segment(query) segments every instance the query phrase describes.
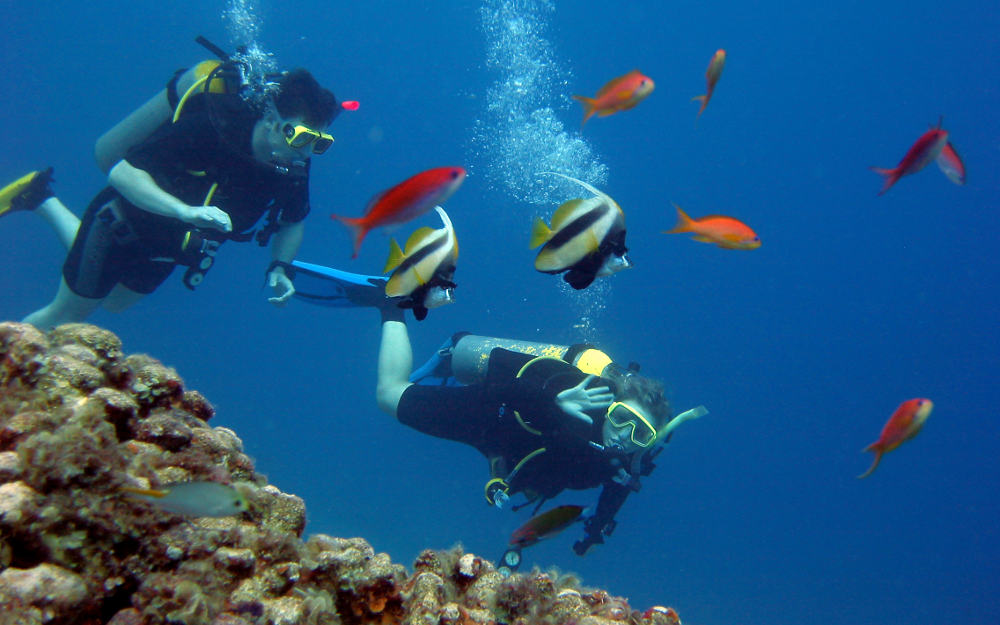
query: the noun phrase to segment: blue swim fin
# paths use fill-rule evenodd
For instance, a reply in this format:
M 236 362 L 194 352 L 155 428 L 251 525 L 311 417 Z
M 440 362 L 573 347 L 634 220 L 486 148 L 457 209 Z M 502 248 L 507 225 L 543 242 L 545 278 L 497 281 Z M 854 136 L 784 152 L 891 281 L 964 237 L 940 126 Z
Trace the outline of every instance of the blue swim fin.
M 324 266 L 294 260 L 286 269 L 290 271 L 296 290 L 294 298 L 316 305 L 330 307 L 370 307 L 379 305 L 385 297 L 385 285 L 387 281 L 384 277 L 351 273 Z

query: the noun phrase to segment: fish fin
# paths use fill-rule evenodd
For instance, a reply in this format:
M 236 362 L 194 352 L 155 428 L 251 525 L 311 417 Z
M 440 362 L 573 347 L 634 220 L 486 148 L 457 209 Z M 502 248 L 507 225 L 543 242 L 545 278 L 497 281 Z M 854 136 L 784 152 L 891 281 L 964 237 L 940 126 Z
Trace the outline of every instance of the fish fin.
M 564 202 L 555 212 L 551 220 L 551 230 L 557 231 L 566 225 L 573 213 L 585 200 L 577 198 Z
M 581 125 L 582 127 L 586 122 L 596 111 L 596 103 L 595 99 L 584 96 L 577 95 L 573 95 L 572 98 L 578 101 L 583 105 L 584 115 Z
M 530 241 L 530 245 L 529 249 L 533 249 L 547 242 L 551 237 L 553 232 L 544 222 L 541 218 L 536 218 L 535 224 L 533 224 Z
M 123 486 L 119 488 L 120 491 L 127 494 L 137 495 L 156 498 L 163 498 L 170 492 L 166 490 L 149 489 Z
M 604 198 L 613 203 L 614 201 L 610 196 L 591 185 L 579 179 L 558 172 L 548 171 L 542 171 L 537 173 L 540 175 L 553 175 L 558 176 L 576 183 L 578 184 L 592 193 L 597 197 Z
M 684 211 L 680 206 L 675 203 L 672 203 L 677 212 L 678 218 L 677 222 L 673 228 L 667 231 L 663 231 L 663 233 L 672 233 L 691 232 L 694 222 Z
M 857 476 L 858 479 L 862 479 L 868 477 L 875 470 L 878 465 L 883 454 L 883 451 L 880 449 L 875 449 L 874 444 L 867 446 L 864 451 L 874 451 L 876 455 L 869 469 L 862 474 Z
M 384 268 L 383 273 L 389 272 L 399 266 L 401 262 L 406 258 L 404 253 L 395 239 L 390 239 L 390 252 Z
M 713 243 L 720 244 L 716 240 L 704 235 L 696 235 L 691 237 L 695 241 L 707 243 Z
M 360 247 L 369 229 L 362 218 L 345 217 L 332 214 L 331 218 L 344 224 L 351 232 L 353 243 L 353 249 L 352 258 L 357 258 Z
M 418 248 L 420 244 L 435 233 L 434 229 L 425 225 L 413 232 L 407 240 L 404 249 L 407 255 L 412 254 L 414 250 Z
M 954 183 L 958 185 L 965 185 L 966 181 L 965 167 L 961 158 L 950 141 L 948 141 L 936 159 L 936 162 L 942 172 Z
M 901 168 L 897 167 L 897 168 L 888 169 L 875 167 L 870 167 L 871 170 L 881 175 L 885 178 L 884 184 L 878 195 L 882 195 L 888 191 L 898 180 L 901 176 Z

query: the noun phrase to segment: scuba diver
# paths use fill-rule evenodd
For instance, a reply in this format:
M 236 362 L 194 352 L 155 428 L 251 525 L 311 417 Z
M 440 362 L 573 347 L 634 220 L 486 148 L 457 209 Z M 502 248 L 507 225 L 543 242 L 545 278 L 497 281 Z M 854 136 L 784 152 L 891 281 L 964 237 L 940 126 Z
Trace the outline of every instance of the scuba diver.
M 377 402 L 380 408 L 404 424 L 429 435 L 468 444 L 479 450 L 489 460 L 490 478 L 485 485 L 486 502 L 499 508 L 518 492 L 527 500 L 513 509 L 535 503 L 535 510 L 565 489 L 581 490 L 602 487 L 594 512 L 583 517 L 584 536 L 572 546 L 582 556 L 595 544 L 600 544 L 616 528 L 614 517 L 630 493 L 639 490 L 640 480 L 655 468 L 653 460 L 679 424 L 708 412 L 702 406 L 673 417 L 662 383 L 639 374 L 637 364 L 624 368 L 613 362 L 605 353 L 589 345 L 559 346 L 457 333 L 418 371 L 412 372 L 412 352 L 403 312 L 390 297 L 379 303 L 361 296 L 362 286 L 353 287 L 342 281 L 348 297 L 359 305 L 377 305 L 382 314 L 382 330 L 377 367 Z M 507 570 L 515 570 L 520 560 L 519 547 L 504 554 L 503 563 Z
M 110 186 L 99 192 L 79 220 L 52 192 L 52 168 L 33 172 L 0 189 L 0 217 L 15 211 L 34 211 L 50 224 L 69 251 L 62 268 L 62 279 L 52 302 L 23 319 L 41 328 L 85 319 L 99 306 L 118 313 L 154 291 L 179 264 L 187 268 L 182 281 L 190 289 L 200 284 L 222 242 L 256 240 L 263 247 L 270 241 L 273 261 L 266 272 L 267 284 L 275 290 L 269 301 L 280 306 L 296 292 L 284 265 L 295 257 L 304 234 L 303 221 L 309 212 L 309 173 L 311 156 L 324 153 L 334 141 L 325 130 L 341 110 L 334 96 L 303 68 L 264 77 L 248 77 L 247 66 L 200 37 L 198 41 L 221 58 L 176 73 L 166 88 L 99 139 L 94 152 Z M 266 223 L 254 231 L 254 227 L 266 215 Z

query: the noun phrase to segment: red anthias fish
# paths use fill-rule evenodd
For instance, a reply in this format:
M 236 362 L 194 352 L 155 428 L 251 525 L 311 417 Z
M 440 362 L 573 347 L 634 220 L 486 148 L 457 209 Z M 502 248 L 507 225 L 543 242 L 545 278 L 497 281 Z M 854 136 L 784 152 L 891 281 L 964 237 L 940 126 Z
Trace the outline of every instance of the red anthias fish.
M 933 401 L 923 398 L 915 398 L 903 402 L 889 419 L 883 428 L 878 440 L 866 447 L 863 451 L 870 451 L 875 453 L 875 458 L 869 469 L 857 478 L 864 478 L 870 475 L 878 465 L 883 454 L 895 449 L 918 434 L 933 409 Z
M 427 212 L 435 206 L 442 204 L 460 187 L 466 175 L 466 170 L 461 167 L 442 167 L 424 171 L 411 177 L 391 188 L 376 195 L 369 201 L 365 216 L 358 218 L 330 215 L 334 219 L 339 220 L 352 230 L 354 243 L 352 258 L 357 257 L 362 241 L 370 230 L 374 228 L 409 221 Z
M 531 518 L 511 535 L 509 543 L 523 548 L 534 544 L 543 539 L 557 534 L 575 522 L 585 510 L 583 506 L 571 505 L 561 505 Z
M 942 129 L 940 120 L 937 126 L 924 133 L 910 148 L 896 167 L 891 169 L 872 167 L 871 169 L 885 177 L 885 183 L 878 195 L 886 193 L 901 177 L 916 173 L 938 157 L 948 142 L 948 132 Z
M 649 77 L 643 75 L 637 69 L 611 80 L 600 89 L 594 98 L 577 95 L 571 96 L 576 100 L 580 101 L 584 108 L 583 125 L 595 113 L 602 117 L 621 111 L 630 109 L 634 107 L 654 90 L 655 84 Z
M 701 105 L 697 115 L 697 118 L 701 116 L 713 94 L 715 86 L 721 75 L 726 59 L 726 50 L 720 49 L 715 52 L 706 71 L 706 81 L 707 85 L 706 94 L 693 97 L 691 101 L 701 101 Z

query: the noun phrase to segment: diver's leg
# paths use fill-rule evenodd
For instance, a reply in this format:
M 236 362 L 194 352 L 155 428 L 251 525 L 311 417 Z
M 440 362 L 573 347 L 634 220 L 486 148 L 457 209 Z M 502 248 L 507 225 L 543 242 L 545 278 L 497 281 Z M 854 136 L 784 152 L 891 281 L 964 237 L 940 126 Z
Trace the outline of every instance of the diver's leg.
M 68 285 L 65 278 L 61 278 L 59 287 L 55 298 L 45 307 L 28 315 L 23 321 L 44 330 L 50 329 L 60 324 L 83 321 L 101 304 L 102 300 L 82 297 L 73 292 Z
M 57 197 L 53 196 L 44 201 L 34 212 L 39 215 L 51 226 L 62 244 L 69 250 L 72 245 L 79 227 L 80 219 L 67 208 Z
M 102 301 L 101 306 L 108 311 L 115 313 L 120 313 L 135 304 L 147 295 L 128 288 L 121 284 L 117 284 L 107 298 Z
M 382 320 L 382 333 L 378 357 L 376 399 L 381 410 L 395 417 L 399 401 L 403 393 L 411 384 L 408 379 L 412 370 L 412 350 L 404 317 L 404 311 L 393 302 L 388 302 L 381 308 Z

